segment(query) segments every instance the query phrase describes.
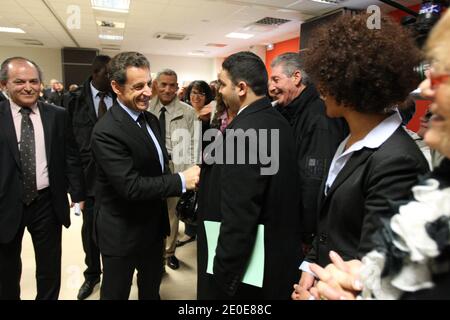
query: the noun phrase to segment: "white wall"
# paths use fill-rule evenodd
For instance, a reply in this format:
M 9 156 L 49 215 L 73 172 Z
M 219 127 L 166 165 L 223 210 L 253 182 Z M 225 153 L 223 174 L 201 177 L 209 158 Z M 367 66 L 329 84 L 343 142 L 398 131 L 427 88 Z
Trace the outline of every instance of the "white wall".
M 185 81 L 202 80 L 208 82 L 208 83 L 216 78 L 214 74 L 214 59 L 210 58 L 193 58 L 189 57 L 167 56 L 159 55 L 145 54 L 148 59 L 149 59 L 152 73 L 157 73 L 166 67 L 172 69 L 178 74 L 178 82 L 181 87 Z
M 0 46 L 0 63 L 4 61 L 7 58 L 14 56 L 21 56 L 29 59 L 35 62 L 42 70 L 44 77 L 43 82 L 48 85 L 50 79 L 57 79 L 62 81 L 62 69 L 61 50 L 59 49 L 32 48 L 28 47 L 8 47 Z
M 264 62 L 265 62 L 266 56 L 266 46 L 255 45 L 248 47 L 244 47 L 237 51 L 235 52 L 244 51 L 250 51 L 254 53 L 259 56 L 262 60 Z M 218 72 L 219 73 L 222 69 L 222 64 L 225 59 L 226 58 L 214 58 L 213 69 L 213 80 L 217 79 Z M 228 54 L 231 55 L 232 53 Z

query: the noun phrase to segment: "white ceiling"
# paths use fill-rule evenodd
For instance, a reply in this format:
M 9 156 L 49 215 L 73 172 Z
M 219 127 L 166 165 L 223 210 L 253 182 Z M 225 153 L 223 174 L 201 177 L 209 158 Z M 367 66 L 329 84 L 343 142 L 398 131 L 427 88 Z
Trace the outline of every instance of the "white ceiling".
M 254 45 L 264 45 L 298 37 L 301 22 L 341 7 L 364 9 L 373 4 L 380 5 L 384 11 L 390 11 L 394 9 L 376 0 L 344 0 L 338 5 L 321 4 L 310 0 L 243 0 L 239 1 L 229 0 L 131 0 L 130 11 L 124 14 L 93 10 L 90 0 L 1 0 L 0 27 L 19 27 L 27 32 L 24 34 L 0 32 L 0 46 L 28 46 L 16 39 L 30 39 L 41 42 L 45 48 L 79 47 L 95 48 L 112 55 L 118 52 L 101 49 L 112 45 L 123 51 L 134 50 L 149 54 L 187 56 L 196 51 L 204 51 L 204 57 L 222 57 L 242 48 Z M 271 17 L 292 20 L 274 29 L 253 31 L 254 37 L 247 40 L 231 39 L 224 36 L 231 32 L 246 32 L 245 27 L 265 17 Z M 67 21 L 70 14 L 66 11 L 70 5 L 78 5 L 81 11 L 81 29 L 67 28 Z M 125 29 L 99 28 L 95 20 L 125 22 Z M 185 40 L 164 40 L 153 37 L 157 33 L 175 33 L 188 35 Z M 98 35 L 109 31 L 110 34 L 125 36 L 123 41 L 100 40 Z M 396 1 L 405 5 L 413 5 L 421 2 L 420 0 Z M 209 43 L 217 43 L 226 44 L 226 47 L 220 48 L 205 46 Z

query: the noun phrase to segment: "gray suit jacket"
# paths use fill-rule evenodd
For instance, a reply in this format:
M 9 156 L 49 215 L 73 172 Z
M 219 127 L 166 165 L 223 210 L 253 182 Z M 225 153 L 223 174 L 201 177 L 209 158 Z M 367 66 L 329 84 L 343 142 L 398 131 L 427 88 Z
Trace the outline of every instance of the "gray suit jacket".
M 199 153 L 201 150 L 201 144 L 198 144 L 201 133 L 201 125 L 197 117 L 194 109 L 189 105 L 181 101 L 176 97 L 168 106 L 170 114 L 166 112 L 166 120 L 169 116 L 169 124 L 166 128 L 166 134 L 170 134 L 170 146 L 167 137 L 166 140 L 166 145 L 171 154 L 174 165 L 174 173 L 183 171 L 192 166 L 193 164 L 198 163 Z M 162 107 L 158 97 L 154 97 L 151 101 L 148 110 L 159 119 L 161 107 Z M 188 134 L 189 142 L 187 154 L 178 153 L 183 150 L 181 143 L 181 131 L 176 129 L 186 129 Z M 182 159 L 176 156 L 176 154 L 182 155 Z

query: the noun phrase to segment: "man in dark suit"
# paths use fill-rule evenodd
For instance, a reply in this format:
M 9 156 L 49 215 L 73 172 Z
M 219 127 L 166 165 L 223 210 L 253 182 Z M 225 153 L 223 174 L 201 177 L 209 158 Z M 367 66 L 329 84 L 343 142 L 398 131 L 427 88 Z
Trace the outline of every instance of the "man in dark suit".
M 59 81 L 57 81 L 53 86 L 54 90 L 55 91 L 51 92 L 47 100 L 48 103 L 63 107 L 63 103 L 65 91 L 64 88 L 63 83 Z
M 61 225 L 68 227 L 70 223 L 69 208 L 67 194 L 69 190 L 73 203 L 80 202 L 80 208 L 84 206 L 84 183 L 79 155 L 67 112 L 63 109 L 38 101 L 41 79 L 41 72 L 35 63 L 25 58 L 15 57 L 4 61 L 1 67 L 0 78 L 2 85 L 6 87 L 10 100 L 0 103 L 0 279 L 0 299 L 20 299 L 21 255 L 21 244 L 25 226 L 30 233 L 33 241 L 36 259 L 37 299 L 57 299 L 59 294 L 61 270 Z
M 92 74 L 85 82 L 81 90 L 74 95 L 67 107 L 72 121 L 74 133 L 79 149 L 82 161 L 86 186 L 87 197 L 83 214 L 82 239 L 83 247 L 85 254 L 85 261 L 87 268 L 84 272 L 85 280 L 80 289 L 77 298 L 80 300 L 87 298 L 92 292 L 96 284 L 100 282 L 101 269 L 100 258 L 100 252 L 93 238 L 93 223 L 95 201 L 94 188 L 96 177 L 95 163 L 91 151 L 91 137 L 94 126 L 97 122 L 113 104 L 116 96 L 111 92 L 111 88 L 107 73 L 107 65 L 111 59 L 110 56 L 100 55 L 95 57 L 92 63 Z
M 220 92 L 227 107 L 238 114 L 227 128 L 222 144 L 220 137 L 205 149 L 204 160 L 206 164 L 202 169 L 201 182 L 199 190 L 198 257 L 198 299 L 289 299 L 292 285 L 291 281 L 298 276 L 298 258 L 302 256 L 299 208 L 299 199 L 296 193 L 298 189 L 298 174 L 296 168 L 295 147 L 292 129 L 287 121 L 271 105 L 270 100 L 266 97 L 267 89 L 267 72 L 261 59 L 251 52 L 242 52 L 229 56 L 222 64 L 223 69 L 219 76 Z M 264 262 L 257 268 L 263 268 L 263 280 L 260 287 L 242 282 L 254 247 L 258 228 L 263 228 L 263 250 Z M 205 227 L 213 222 L 221 224 L 216 248 L 209 248 L 212 235 Z M 213 274 L 208 274 L 208 260 L 212 261 L 212 257 L 208 256 L 208 252 L 215 252 L 212 269 Z M 267 162 L 266 153 L 272 158 Z
M 100 295 L 101 299 L 128 299 L 134 270 L 138 271 L 137 279 L 139 299 L 159 299 L 159 288 L 162 274 L 164 238 L 169 234 L 169 227 L 166 198 L 179 195 L 186 189 L 193 189 L 198 182 L 200 169 L 197 165 L 177 174 L 170 174 L 168 167 L 168 155 L 161 139 L 158 119 L 147 111 L 151 95 L 151 78 L 149 62 L 143 55 L 136 52 L 123 52 L 111 59 L 109 72 L 113 91 L 117 94 L 117 100 L 112 107 L 94 128 L 92 139 L 92 149 L 98 172 L 96 194 L 95 232 L 103 263 L 103 277 Z
M 51 78 L 49 87 L 45 88 L 43 91 L 43 96 L 42 96 L 45 101 L 48 102 L 48 100 L 50 97 L 52 93 L 56 91 L 55 88 L 57 85 L 58 80 L 54 79 L 52 79 Z

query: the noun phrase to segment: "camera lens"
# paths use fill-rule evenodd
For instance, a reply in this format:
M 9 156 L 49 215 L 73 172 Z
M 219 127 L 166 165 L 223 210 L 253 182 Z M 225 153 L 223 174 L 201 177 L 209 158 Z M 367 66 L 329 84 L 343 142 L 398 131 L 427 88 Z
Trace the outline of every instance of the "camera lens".
M 426 78 L 426 71 L 429 70 L 431 66 L 429 62 L 423 61 L 425 62 L 422 62 L 417 66 L 414 68 L 414 70 L 419 76 L 421 81 L 425 80 Z

